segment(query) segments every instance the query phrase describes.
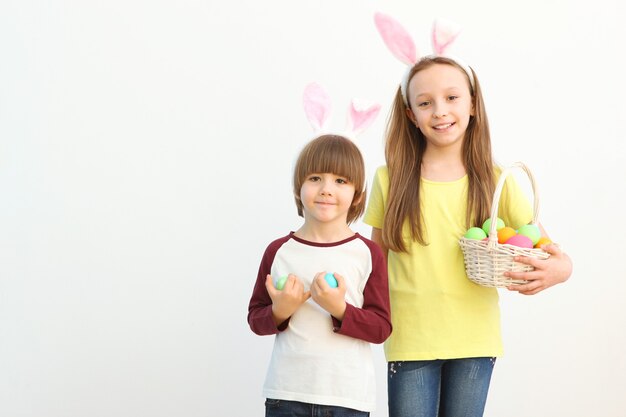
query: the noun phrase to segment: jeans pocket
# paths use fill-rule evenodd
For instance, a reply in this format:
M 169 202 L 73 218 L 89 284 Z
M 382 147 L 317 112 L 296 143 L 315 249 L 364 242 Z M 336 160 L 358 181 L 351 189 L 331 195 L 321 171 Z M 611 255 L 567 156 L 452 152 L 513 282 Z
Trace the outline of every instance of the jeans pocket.
M 279 407 L 280 403 L 280 400 L 275 399 L 267 398 L 265 402 L 265 406 L 268 408 L 275 408 Z
M 393 362 L 388 362 L 388 378 L 393 378 L 394 375 L 398 372 L 400 367 L 401 367 L 403 362 L 399 361 L 391 361 Z

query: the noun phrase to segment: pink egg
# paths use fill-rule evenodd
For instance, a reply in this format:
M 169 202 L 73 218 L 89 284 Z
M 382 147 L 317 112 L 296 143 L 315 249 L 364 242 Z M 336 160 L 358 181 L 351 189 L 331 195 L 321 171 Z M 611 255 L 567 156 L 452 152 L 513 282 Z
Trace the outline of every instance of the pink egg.
M 529 237 L 522 235 L 514 235 L 506 241 L 506 244 L 512 245 L 524 248 L 533 248 L 533 244 L 531 239 Z

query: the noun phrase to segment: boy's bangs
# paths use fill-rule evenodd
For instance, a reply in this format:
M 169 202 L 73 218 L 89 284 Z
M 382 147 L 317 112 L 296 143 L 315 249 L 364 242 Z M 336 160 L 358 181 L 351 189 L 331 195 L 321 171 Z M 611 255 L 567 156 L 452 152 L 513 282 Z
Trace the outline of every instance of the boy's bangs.
M 346 150 L 339 147 L 335 147 L 331 148 L 327 147 L 327 148 L 319 150 L 316 157 L 309 160 L 306 165 L 306 171 L 309 173 L 330 173 L 347 178 L 350 182 L 354 182 L 353 173 L 358 172 L 358 168 L 353 159 L 346 151 Z

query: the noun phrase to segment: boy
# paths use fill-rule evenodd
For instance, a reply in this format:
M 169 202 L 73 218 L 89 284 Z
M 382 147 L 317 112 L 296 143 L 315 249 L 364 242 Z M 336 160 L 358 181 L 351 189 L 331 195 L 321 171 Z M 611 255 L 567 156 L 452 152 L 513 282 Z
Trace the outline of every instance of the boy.
M 310 142 L 300 153 L 294 172 L 294 196 L 299 215 L 304 218 L 304 224 L 298 230 L 272 242 L 265 251 L 249 305 L 248 322 L 252 330 L 259 335 L 276 334 L 273 352 L 263 390 L 266 401 L 266 416 L 293 415 L 312 415 L 312 410 L 329 410 L 333 416 L 350 415 L 368 416 L 375 407 L 375 392 L 374 369 L 369 343 L 382 343 L 391 333 L 391 327 L 386 263 L 381 250 L 376 244 L 351 230 L 349 224 L 359 218 L 364 211 L 366 192 L 364 186 L 365 171 L 362 155 L 354 143 L 343 136 L 324 135 Z M 336 279 L 337 287 L 333 288 L 325 278 L 334 284 L 330 273 Z M 276 282 L 285 277 L 280 284 L 281 290 L 276 288 Z

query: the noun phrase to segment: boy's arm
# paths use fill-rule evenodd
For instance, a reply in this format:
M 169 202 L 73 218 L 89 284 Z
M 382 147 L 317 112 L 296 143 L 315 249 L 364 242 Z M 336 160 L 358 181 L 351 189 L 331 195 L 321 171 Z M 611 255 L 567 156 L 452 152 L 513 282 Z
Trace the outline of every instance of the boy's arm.
M 347 303 L 345 312 L 342 322 L 333 317 L 333 323 L 334 331 L 340 334 L 356 338 L 377 344 L 384 342 L 391 333 L 392 329 L 391 321 L 387 269 L 385 258 L 378 246 L 371 244 L 370 249 L 372 256 L 372 271 L 364 289 L 364 301 L 361 309 Z
M 288 325 L 289 318 L 277 326 L 274 319 L 272 311 L 272 301 L 265 285 L 267 275 L 271 273 L 271 265 L 272 261 L 268 255 L 268 251 L 266 250 L 260 265 L 256 281 L 248 308 L 248 323 L 252 331 L 258 335 L 270 335 L 278 333 L 286 329 Z

